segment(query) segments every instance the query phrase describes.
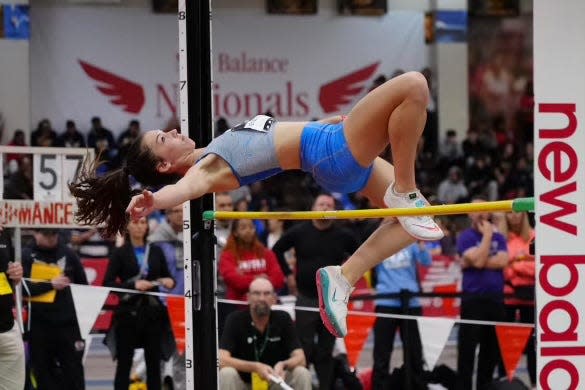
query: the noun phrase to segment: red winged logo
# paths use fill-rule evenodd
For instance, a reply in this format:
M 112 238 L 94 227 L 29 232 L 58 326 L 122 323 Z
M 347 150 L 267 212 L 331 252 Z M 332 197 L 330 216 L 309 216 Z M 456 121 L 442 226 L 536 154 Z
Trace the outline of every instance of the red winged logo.
M 321 86 L 319 93 L 319 102 L 325 114 L 328 113 L 340 111 L 341 107 L 351 102 L 354 97 L 363 91 L 365 87 L 365 83 L 374 73 L 377 69 L 380 63 L 378 62 L 358 70 Z
M 83 61 L 79 60 L 81 66 L 87 75 L 97 82 L 96 88 L 103 94 L 109 97 L 110 103 L 120 106 L 126 112 L 134 114 L 139 114 L 144 105 L 145 101 L 145 95 L 143 87 L 139 84 L 133 82 Z

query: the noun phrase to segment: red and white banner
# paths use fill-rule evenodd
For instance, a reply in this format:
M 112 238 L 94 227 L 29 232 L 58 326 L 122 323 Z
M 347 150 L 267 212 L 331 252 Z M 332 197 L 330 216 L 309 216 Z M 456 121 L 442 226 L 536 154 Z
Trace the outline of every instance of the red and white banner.
M 378 75 L 384 74 L 388 77 L 396 70 L 419 70 L 428 65 L 428 50 L 424 43 L 424 16 L 422 12 L 396 11 L 374 18 L 339 16 L 334 8 L 320 10 L 318 15 L 296 16 L 267 15 L 263 6 L 255 8 L 247 6 L 242 8 L 219 8 L 213 10 L 213 88 L 214 117 L 225 117 L 231 125 L 251 116 L 268 111 L 283 120 L 304 120 L 347 111 L 367 90 Z M 150 7 L 62 7 L 39 4 L 31 9 L 31 103 L 32 118 L 34 123 L 45 117 L 52 119 L 56 128 L 62 130 L 66 119 L 75 119 L 81 131 L 87 131 L 91 116 L 100 116 L 104 125 L 116 133 L 121 132 L 132 118 L 140 119 L 144 128 L 163 127 L 171 117 L 178 115 L 179 76 L 178 69 L 178 31 L 176 15 L 152 14 Z
M 585 154 L 585 129 L 583 125 L 585 118 L 585 79 L 582 74 L 585 61 L 585 27 L 582 18 L 585 13 L 585 3 L 581 0 L 566 0 L 561 3 L 544 0 L 534 0 L 535 112 L 535 165 L 534 169 L 536 206 L 537 297 L 537 349 L 539 389 L 582 389 L 585 385 L 585 307 L 584 301 L 585 293 L 585 186 L 581 179 L 585 179 L 585 164 L 581 160 Z
M 79 227 L 74 222 L 74 215 L 75 205 L 70 202 L 43 202 L 27 200 L 0 200 L 0 225 L 7 227 L 39 227 L 52 228 Z

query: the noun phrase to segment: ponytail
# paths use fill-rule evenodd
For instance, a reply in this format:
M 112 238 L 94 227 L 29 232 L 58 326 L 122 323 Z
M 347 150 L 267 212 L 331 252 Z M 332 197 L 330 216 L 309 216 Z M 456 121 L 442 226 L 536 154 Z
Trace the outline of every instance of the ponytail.
M 77 201 L 77 210 L 75 218 L 76 222 L 83 225 L 105 225 L 105 235 L 112 236 L 119 232 L 123 234 L 128 221 L 128 216 L 125 211 L 133 193 L 130 187 L 130 181 L 127 168 L 116 169 L 101 176 L 97 176 L 96 171 L 98 164 L 94 163 L 90 166 L 83 168 L 76 182 L 69 185 L 69 189 Z

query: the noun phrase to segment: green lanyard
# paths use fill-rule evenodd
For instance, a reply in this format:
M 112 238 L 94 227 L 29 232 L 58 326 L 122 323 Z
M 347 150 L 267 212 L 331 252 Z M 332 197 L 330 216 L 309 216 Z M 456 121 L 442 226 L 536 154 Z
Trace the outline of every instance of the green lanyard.
M 269 336 L 270 324 L 268 324 L 265 335 L 264 339 L 261 346 L 258 349 L 257 342 L 257 337 L 255 334 L 253 337 L 253 344 L 254 348 L 255 358 L 256 361 L 260 361 L 260 359 L 262 355 L 266 348 L 268 342 Z M 253 329 L 254 327 L 255 332 L 257 332 L 256 328 L 255 328 L 252 323 Z

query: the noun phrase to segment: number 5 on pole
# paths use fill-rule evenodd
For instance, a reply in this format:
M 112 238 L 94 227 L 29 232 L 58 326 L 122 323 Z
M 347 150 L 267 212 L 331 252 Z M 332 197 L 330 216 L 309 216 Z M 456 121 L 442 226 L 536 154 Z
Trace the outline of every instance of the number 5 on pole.
M 62 156 L 51 154 L 35 154 L 33 157 L 33 177 L 34 189 L 33 198 L 37 201 L 62 201 L 62 186 L 61 182 L 62 178 L 61 172 L 62 162 Z

